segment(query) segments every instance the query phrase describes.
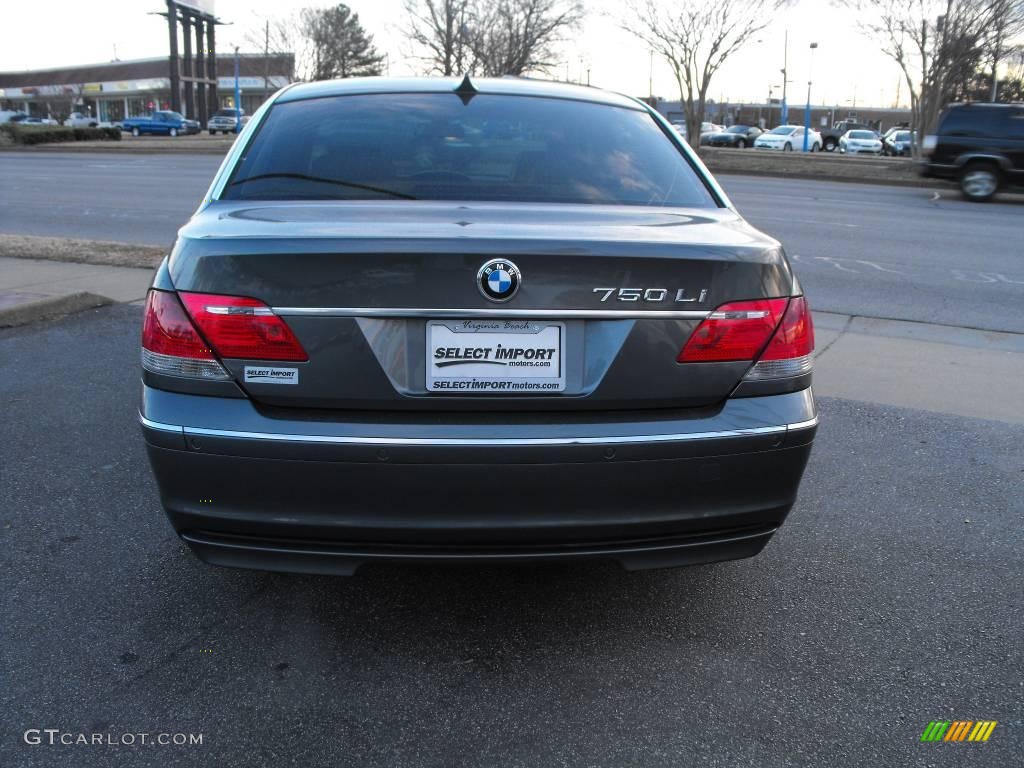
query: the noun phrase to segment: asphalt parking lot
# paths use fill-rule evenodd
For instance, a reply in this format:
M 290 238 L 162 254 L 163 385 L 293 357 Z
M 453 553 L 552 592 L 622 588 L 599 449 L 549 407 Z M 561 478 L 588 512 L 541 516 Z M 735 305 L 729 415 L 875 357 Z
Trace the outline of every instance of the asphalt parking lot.
M 628 574 L 611 565 L 506 568 L 370 567 L 348 580 L 218 570 L 198 563 L 178 542 L 163 517 L 136 423 L 139 306 L 118 305 L 0 333 L 4 438 L 0 443 L 0 530 L 4 543 L 0 766 L 216 765 L 745 766 L 1011 766 L 1024 754 L 1024 646 L 1022 638 L 1024 427 L 841 399 L 821 399 L 822 425 L 798 503 L 781 532 L 757 559 L 691 569 Z M 71 746 L 25 745 L 22 734 L 32 728 L 91 733 L 202 733 L 202 746 Z M 934 719 L 999 721 L 988 743 L 920 743 L 921 732 Z

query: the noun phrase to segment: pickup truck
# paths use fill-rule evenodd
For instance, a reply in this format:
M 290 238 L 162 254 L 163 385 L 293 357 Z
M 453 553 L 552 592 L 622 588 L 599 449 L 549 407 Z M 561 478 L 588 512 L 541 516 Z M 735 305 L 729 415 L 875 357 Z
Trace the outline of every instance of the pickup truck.
M 852 120 L 836 121 L 831 129 L 823 129 L 820 131 L 825 151 L 832 152 L 838 148 L 839 144 L 839 140 L 848 130 L 869 130 L 874 131 L 873 127 L 867 124 Z
M 185 119 L 180 113 L 170 111 L 157 111 L 148 117 L 127 119 L 121 122 L 122 131 L 129 131 L 134 137 L 143 134 L 162 134 L 174 137 L 180 134 L 194 134 L 200 132 L 200 125 L 197 121 Z

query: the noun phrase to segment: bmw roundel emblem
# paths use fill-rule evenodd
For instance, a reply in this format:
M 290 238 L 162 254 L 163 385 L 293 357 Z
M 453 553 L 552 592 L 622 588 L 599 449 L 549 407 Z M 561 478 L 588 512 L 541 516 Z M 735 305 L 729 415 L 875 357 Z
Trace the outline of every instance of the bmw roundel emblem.
M 508 260 L 496 259 L 485 263 L 478 273 L 477 278 L 478 287 L 483 295 L 490 300 L 496 302 L 504 302 L 510 300 L 517 292 L 521 283 L 521 274 L 517 266 Z

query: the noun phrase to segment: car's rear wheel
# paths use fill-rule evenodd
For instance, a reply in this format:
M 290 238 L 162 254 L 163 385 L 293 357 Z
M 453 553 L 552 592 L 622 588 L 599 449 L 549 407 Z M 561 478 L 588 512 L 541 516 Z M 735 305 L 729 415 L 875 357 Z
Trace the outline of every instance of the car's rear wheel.
M 210 135 L 216 135 L 217 131 L 211 129 L 208 131 Z
M 793 147 L 792 147 L 791 143 L 786 143 L 783 148 L 783 151 L 792 151 Z
M 830 152 L 835 151 L 839 143 L 834 139 L 829 138 L 825 140 L 824 147 L 825 151 Z
M 178 132 L 176 128 L 170 128 L 169 131 L 169 136 L 174 137 L 178 136 Z
M 739 139 L 736 144 L 737 148 L 746 148 L 747 145 L 745 140 L 743 139 Z
M 962 193 L 967 200 L 975 202 L 984 202 L 990 200 L 998 190 L 1000 182 L 999 170 L 991 164 L 975 162 L 967 165 L 962 172 L 960 178 L 960 185 Z
M 140 136 L 140 131 L 138 127 L 133 127 L 131 130 L 132 136 L 136 137 Z

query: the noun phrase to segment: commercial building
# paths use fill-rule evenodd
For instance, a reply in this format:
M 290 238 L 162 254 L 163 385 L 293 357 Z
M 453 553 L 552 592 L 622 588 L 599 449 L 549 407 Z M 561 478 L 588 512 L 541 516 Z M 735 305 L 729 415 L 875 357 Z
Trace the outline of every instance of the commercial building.
M 32 116 L 62 118 L 74 111 L 88 112 L 100 121 L 116 122 L 131 117 L 145 116 L 155 109 L 170 109 L 172 105 L 168 58 L 160 57 L 54 69 L 0 73 L 0 109 L 25 111 Z M 240 54 L 238 58 L 241 107 L 251 115 L 264 100 L 293 79 L 294 59 L 293 54 Z M 234 75 L 235 55 L 217 55 L 217 102 L 222 107 L 234 106 L 235 79 Z

